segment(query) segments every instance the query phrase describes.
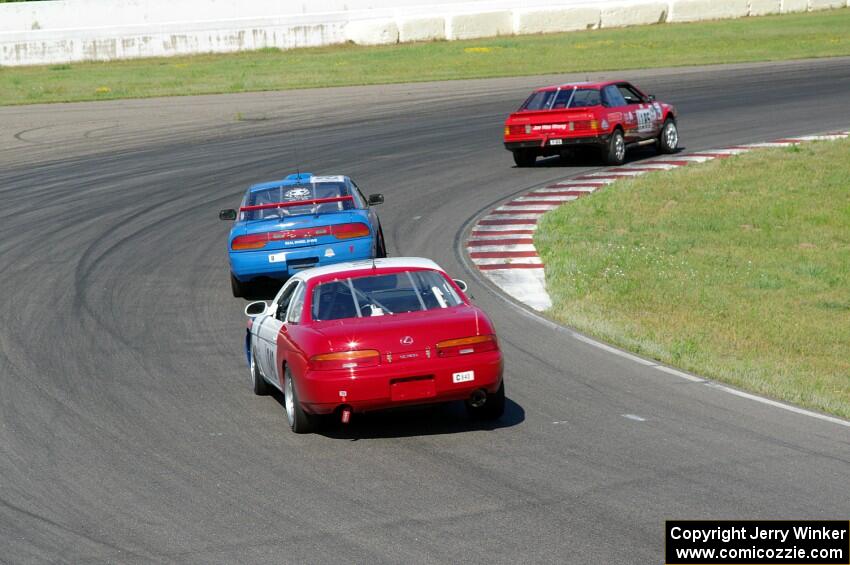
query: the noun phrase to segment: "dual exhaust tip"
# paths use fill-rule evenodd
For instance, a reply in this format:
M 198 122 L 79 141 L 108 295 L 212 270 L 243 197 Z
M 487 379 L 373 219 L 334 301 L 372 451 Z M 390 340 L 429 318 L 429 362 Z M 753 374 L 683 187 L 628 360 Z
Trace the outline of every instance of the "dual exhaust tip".
M 485 389 L 476 389 L 470 396 L 467 402 L 473 408 L 480 408 L 486 403 L 487 399 L 487 395 Z

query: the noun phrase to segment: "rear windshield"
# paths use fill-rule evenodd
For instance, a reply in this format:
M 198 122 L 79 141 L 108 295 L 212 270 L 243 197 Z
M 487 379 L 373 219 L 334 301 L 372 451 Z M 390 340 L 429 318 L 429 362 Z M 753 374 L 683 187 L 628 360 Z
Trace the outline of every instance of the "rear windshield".
M 533 93 L 520 108 L 520 110 L 538 110 L 580 108 L 596 106 L 601 104 L 600 93 L 599 89 L 583 88 L 563 88 L 565 89 L 540 91 Z
M 434 271 L 408 271 L 395 274 L 384 274 L 341 279 L 317 285 L 313 290 L 312 303 L 312 318 L 317 321 L 388 315 L 445 308 L 460 305 L 462 301 L 445 277 Z
M 322 198 L 331 198 L 351 195 L 350 189 L 344 181 L 337 182 L 323 182 L 292 185 L 283 185 L 262 190 L 250 191 L 242 202 L 242 207 L 269 204 L 294 202 Z M 328 213 L 356 208 L 353 199 L 335 202 L 316 204 L 307 204 L 276 208 L 272 207 L 258 210 L 241 211 L 241 220 L 254 220 L 274 218 L 284 218 L 289 216 L 319 213 Z

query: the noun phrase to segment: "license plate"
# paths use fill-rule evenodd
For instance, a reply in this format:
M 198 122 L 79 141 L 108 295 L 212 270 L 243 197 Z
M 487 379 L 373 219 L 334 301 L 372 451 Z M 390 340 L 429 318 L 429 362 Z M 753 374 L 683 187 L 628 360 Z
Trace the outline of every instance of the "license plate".
M 563 144 L 563 140 L 561 139 L 553 139 L 549 140 L 549 142 L 550 145 L 561 145 Z
M 272 254 L 268 255 L 268 261 L 271 263 L 285 262 L 287 253 L 275 253 L 277 254 Z
M 458 383 L 469 382 L 474 380 L 474 371 L 466 371 L 464 372 L 453 373 L 453 383 Z
M 391 382 L 390 389 L 390 396 L 392 401 L 397 402 L 428 398 L 436 396 L 436 386 L 433 378 L 416 378 L 412 379 L 406 379 L 396 382 Z

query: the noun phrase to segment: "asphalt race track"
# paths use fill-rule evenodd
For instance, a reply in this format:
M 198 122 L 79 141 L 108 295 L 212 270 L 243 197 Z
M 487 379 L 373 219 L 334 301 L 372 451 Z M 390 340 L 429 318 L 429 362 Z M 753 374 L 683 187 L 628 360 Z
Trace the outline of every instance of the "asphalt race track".
M 493 203 L 530 186 L 589 170 L 552 161 L 518 170 L 501 146 L 501 121 L 533 87 L 573 76 L 528 78 L 82 104 L 0 108 L 0 523 L 0 563 L 79 563 L 480 562 L 660 564 L 666 518 L 846 518 L 850 513 L 850 428 L 740 398 L 618 357 L 542 324 L 502 299 L 464 266 L 458 241 L 471 218 Z M 365 191 L 386 194 L 382 217 L 390 254 L 428 256 L 471 284 L 471 292 L 497 323 L 507 362 L 508 410 L 494 428 L 469 423 L 460 407 L 412 409 L 356 418 L 350 426 L 303 437 L 289 432 L 280 398 L 253 396 L 242 350 L 245 302 L 230 296 L 225 245 L 229 225 L 216 219 L 219 208 L 236 206 L 247 183 L 280 177 L 294 171 L 296 149 L 302 172 L 351 174 Z M 620 73 L 680 109 L 682 144 L 690 150 L 847 128 L 850 115 L 850 58 L 780 64 Z

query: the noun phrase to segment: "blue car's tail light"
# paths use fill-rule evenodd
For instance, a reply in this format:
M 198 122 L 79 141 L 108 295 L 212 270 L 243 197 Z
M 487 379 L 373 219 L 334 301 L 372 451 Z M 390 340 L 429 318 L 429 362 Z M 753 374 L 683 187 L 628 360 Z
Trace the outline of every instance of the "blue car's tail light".
M 333 234 L 338 239 L 349 239 L 370 236 L 370 230 L 369 226 L 363 223 L 355 222 L 353 223 L 347 223 L 330 226 Z
M 268 241 L 268 233 L 262 233 L 260 234 L 254 234 L 235 237 L 231 243 L 231 248 L 234 250 L 241 250 L 260 249 L 264 247 Z

